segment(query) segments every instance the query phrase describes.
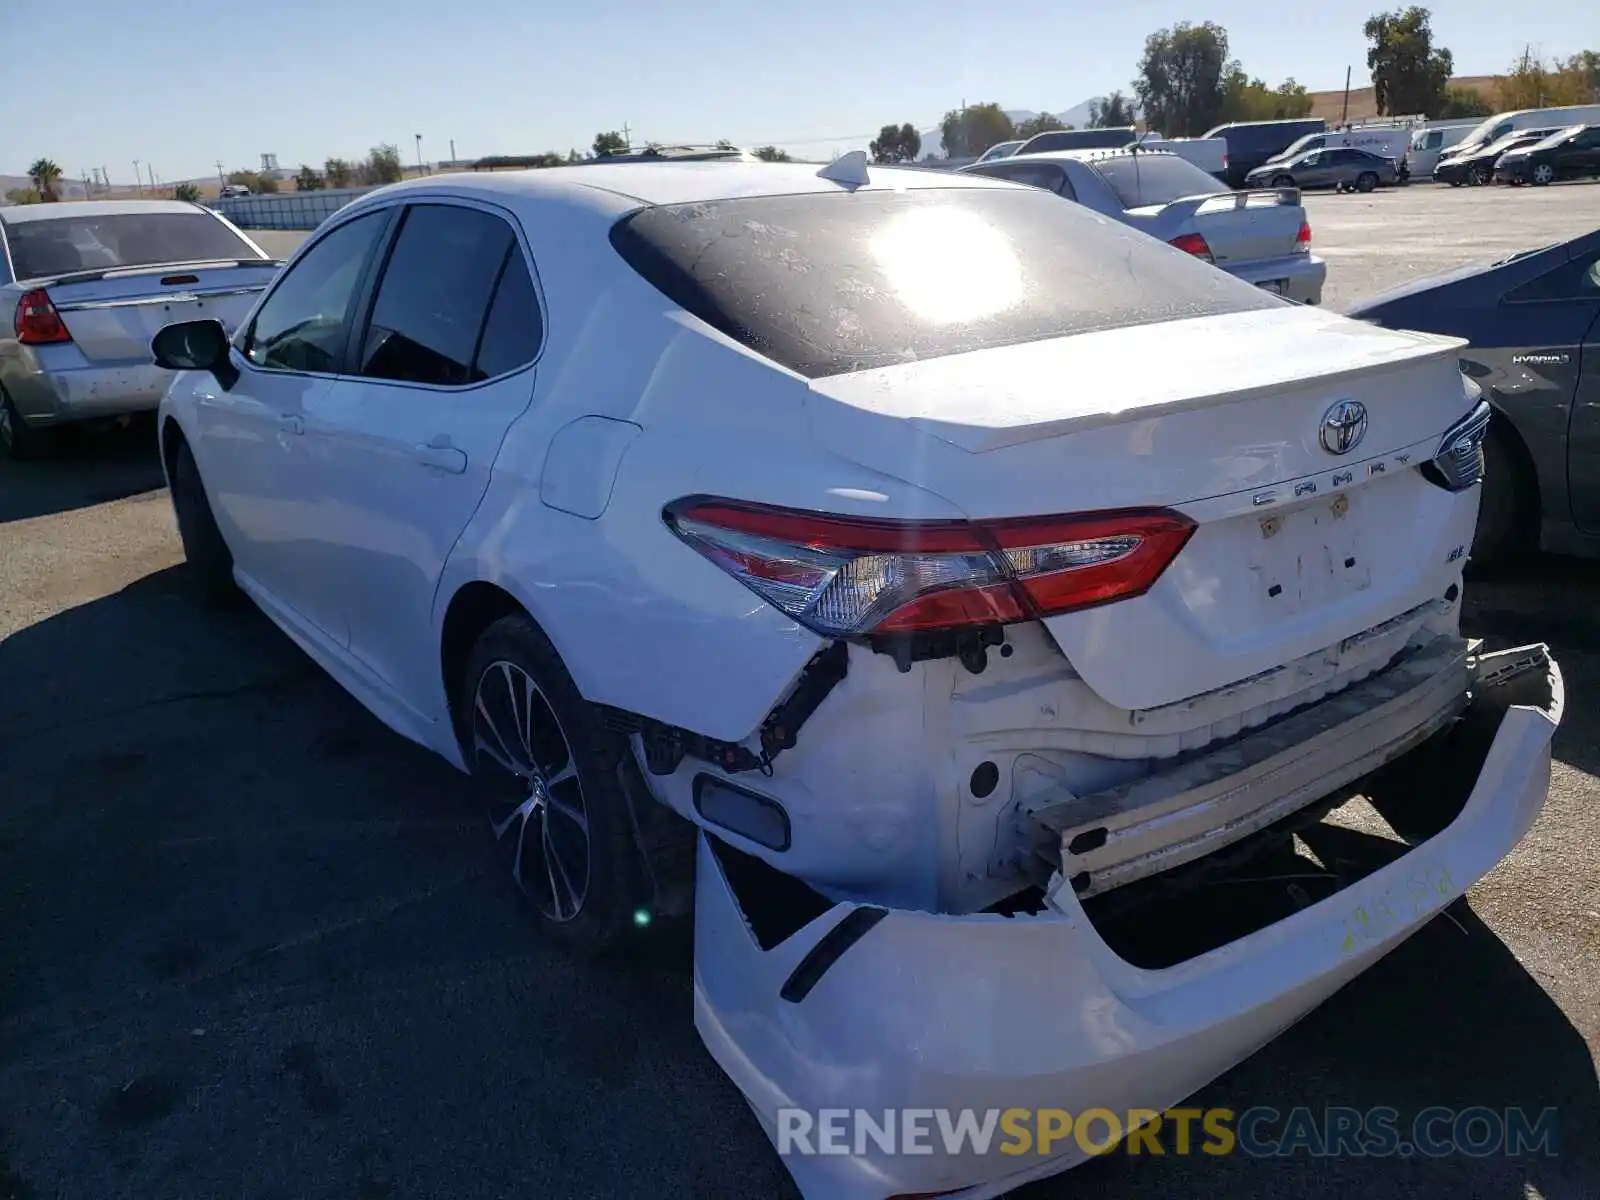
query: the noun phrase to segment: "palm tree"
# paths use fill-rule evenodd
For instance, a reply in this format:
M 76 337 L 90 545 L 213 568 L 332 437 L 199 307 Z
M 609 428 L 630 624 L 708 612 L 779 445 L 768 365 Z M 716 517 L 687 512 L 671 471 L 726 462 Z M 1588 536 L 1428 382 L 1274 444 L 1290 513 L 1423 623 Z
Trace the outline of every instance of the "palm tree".
M 47 158 L 39 158 L 28 169 L 28 173 L 40 195 L 41 201 L 50 202 L 59 200 L 56 188 L 63 175 L 62 169 L 55 163 Z

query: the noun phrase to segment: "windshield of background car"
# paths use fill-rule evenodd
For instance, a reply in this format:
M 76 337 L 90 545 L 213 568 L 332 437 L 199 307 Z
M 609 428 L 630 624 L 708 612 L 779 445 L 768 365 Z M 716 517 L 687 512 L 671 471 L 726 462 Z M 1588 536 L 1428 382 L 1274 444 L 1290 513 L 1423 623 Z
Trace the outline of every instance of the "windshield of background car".
M 1095 162 L 1090 165 L 1112 189 L 1124 209 L 1167 204 L 1182 198 L 1216 193 L 1226 190 L 1226 186 L 1197 166 L 1175 155 L 1155 154 L 1130 154 Z
M 843 192 L 739 198 L 644 208 L 621 220 L 612 230 L 611 243 L 630 266 L 677 305 L 747 347 L 804 376 L 817 378 L 1074 334 L 1280 306 L 1286 303 L 1156 239 L 1034 187 Z
M 1582 124 L 1578 124 L 1557 131 L 1540 141 L 1533 143 L 1525 148 L 1531 150 L 1552 149 L 1583 132 L 1588 127 Z
M 1308 134 L 1298 139 L 1273 157 L 1279 160 L 1288 160 L 1315 149 L 1320 149 L 1326 141 L 1324 134 Z
M 64 216 L 7 223 L 7 234 L 16 275 L 23 279 L 89 270 L 217 260 L 255 259 L 260 256 L 225 225 L 203 212 L 178 212 L 83 216 Z

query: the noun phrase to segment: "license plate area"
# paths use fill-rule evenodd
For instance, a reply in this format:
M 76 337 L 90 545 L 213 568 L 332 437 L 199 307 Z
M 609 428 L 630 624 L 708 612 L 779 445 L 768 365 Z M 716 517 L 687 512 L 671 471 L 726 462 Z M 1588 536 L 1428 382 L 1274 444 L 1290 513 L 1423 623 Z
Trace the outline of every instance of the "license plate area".
M 1287 289 L 1287 280 L 1279 279 L 1260 282 L 1256 285 L 1262 290 L 1277 296 L 1285 296 Z
M 1372 569 L 1363 542 L 1364 507 L 1372 499 L 1356 491 L 1340 493 L 1294 509 L 1239 518 L 1255 526 L 1246 554 L 1258 602 L 1266 614 L 1278 618 L 1322 606 L 1372 586 Z

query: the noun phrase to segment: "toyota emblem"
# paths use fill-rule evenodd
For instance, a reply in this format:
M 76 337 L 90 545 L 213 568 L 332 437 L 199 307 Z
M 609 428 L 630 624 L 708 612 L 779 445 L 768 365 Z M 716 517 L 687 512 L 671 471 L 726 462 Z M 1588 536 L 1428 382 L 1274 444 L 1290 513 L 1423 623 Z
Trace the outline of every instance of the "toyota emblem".
M 1344 400 L 1333 405 L 1324 414 L 1320 429 L 1320 440 L 1324 449 L 1335 455 L 1343 455 L 1354 449 L 1363 439 L 1367 425 L 1367 411 L 1362 403 L 1351 400 Z

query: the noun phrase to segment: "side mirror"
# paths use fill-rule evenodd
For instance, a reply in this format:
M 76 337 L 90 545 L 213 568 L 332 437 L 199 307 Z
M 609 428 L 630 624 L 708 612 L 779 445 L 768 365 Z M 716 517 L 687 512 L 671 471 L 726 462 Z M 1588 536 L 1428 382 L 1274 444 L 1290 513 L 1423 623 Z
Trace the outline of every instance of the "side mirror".
M 219 321 L 208 319 L 173 324 L 161 329 L 152 340 L 151 348 L 156 365 L 169 370 L 205 370 L 213 374 L 225 391 L 237 382 L 239 375 L 229 356 L 230 345 L 227 332 Z

